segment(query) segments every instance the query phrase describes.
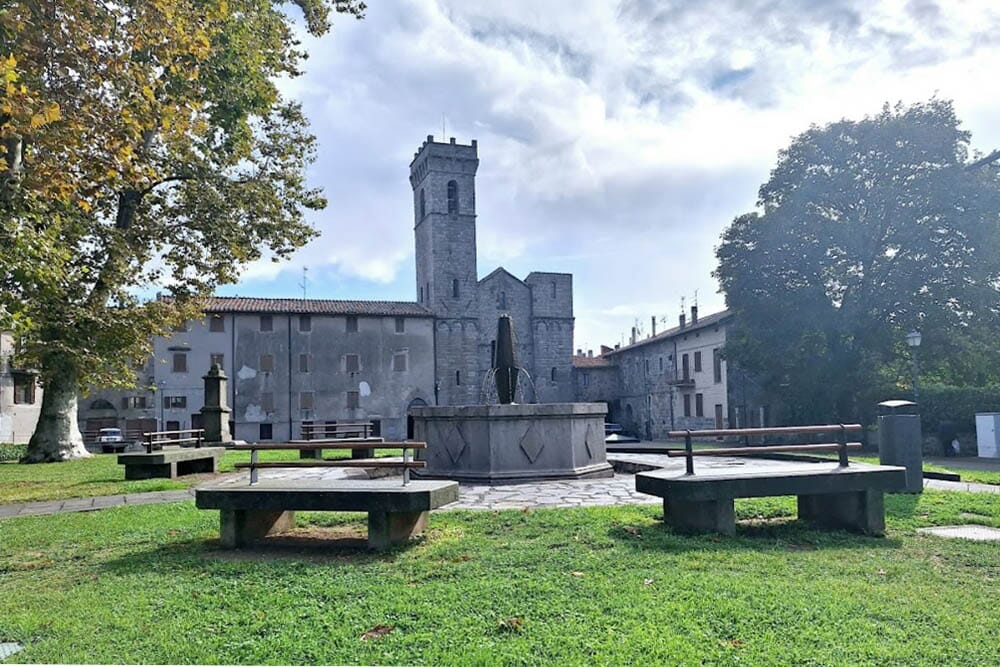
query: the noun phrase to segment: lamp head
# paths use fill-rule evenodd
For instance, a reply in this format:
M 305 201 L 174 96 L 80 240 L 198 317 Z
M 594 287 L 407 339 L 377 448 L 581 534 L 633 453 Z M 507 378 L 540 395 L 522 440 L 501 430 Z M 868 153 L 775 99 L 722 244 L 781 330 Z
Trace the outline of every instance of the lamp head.
M 920 346 L 922 338 L 921 334 L 918 330 L 914 330 L 906 335 L 906 342 L 911 348 L 915 348 Z

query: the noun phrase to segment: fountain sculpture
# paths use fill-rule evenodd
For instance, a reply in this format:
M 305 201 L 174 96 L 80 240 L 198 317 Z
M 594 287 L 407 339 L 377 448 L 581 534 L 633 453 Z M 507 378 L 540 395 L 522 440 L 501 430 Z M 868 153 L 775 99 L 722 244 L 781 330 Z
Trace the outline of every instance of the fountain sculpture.
M 516 364 L 513 322 L 508 314 L 499 317 L 493 364 L 484 381 L 484 405 L 419 407 L 412 409 L 416 439 L 426 441 L 429 447 L 420 454 L 428 463 L 419 476 L 492 484 L 547 479 L 567 479 L 611 477 L 613 472 L 605 457 L 604 423 L 607 407 L 602 403 L 517 403 L 516 398 L 525 396 L 520 381 L 522 376 L 530 382 L 530 375 Z

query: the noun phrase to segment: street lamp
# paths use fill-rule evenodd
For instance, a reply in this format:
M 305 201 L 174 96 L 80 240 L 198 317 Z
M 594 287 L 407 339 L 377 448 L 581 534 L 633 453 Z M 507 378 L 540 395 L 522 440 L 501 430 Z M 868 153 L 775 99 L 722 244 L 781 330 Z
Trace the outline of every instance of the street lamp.
M 922 338 L 921 334 L 918 330 L 914 330 L 906 335 L 906 342 L 912 351 L 913 390 L 914 398 L 914 403 L 919 403 L 919 386 L 918 382 L 919 370 L 918 349 L 921 343 Z

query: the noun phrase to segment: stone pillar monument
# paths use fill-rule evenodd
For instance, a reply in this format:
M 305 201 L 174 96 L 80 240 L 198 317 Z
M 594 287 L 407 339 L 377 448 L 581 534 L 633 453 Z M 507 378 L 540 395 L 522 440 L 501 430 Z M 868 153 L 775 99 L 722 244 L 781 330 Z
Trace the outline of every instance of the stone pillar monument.
M 206 443 L 227 443 L 233 441 L 229 429 L 229 415 L 231 411 L 226 404 L 227 390 L 227 378 L 219 364 L 213 364 L 207 374 L 203 376 L 204 384 L 204 405 L 201 411 Z

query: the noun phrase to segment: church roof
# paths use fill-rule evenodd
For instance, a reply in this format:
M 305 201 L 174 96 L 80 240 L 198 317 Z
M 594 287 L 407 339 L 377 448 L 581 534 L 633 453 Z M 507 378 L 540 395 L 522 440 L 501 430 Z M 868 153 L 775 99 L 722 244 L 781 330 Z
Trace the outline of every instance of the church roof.
M 257 313 L 290 314 L 382 316 L 433 317 L 432 312 L 417 302 L 314 299 L 237 297 L 212 296 L 204 300 L 203 312 L 230 313 Z
M 501 274 L 505 274 L 517 282 L 526 285 L 524 281 L 517 277 L 501 266 L 497 268 L 477 282 L 481 284 L 501 275 Z

